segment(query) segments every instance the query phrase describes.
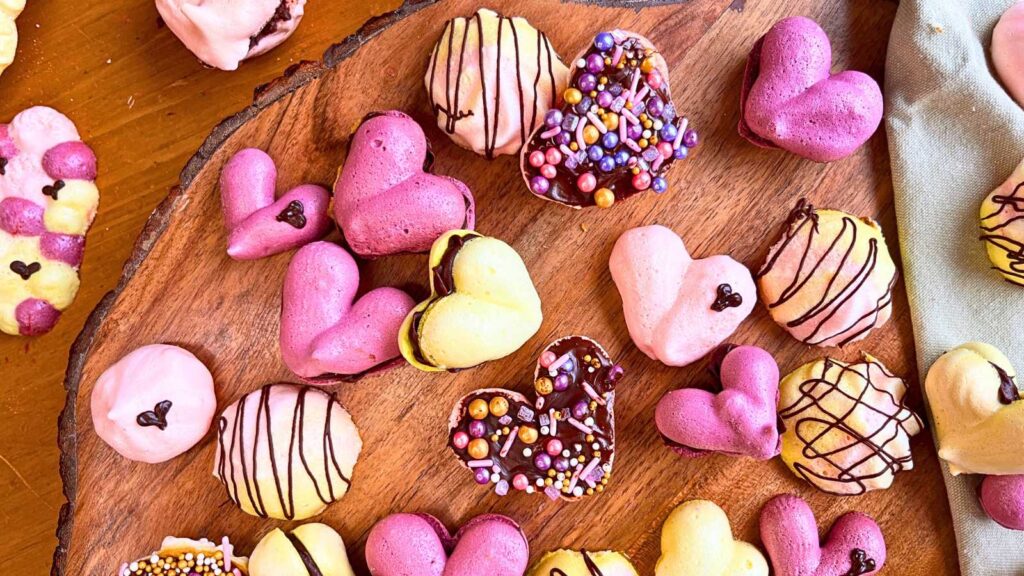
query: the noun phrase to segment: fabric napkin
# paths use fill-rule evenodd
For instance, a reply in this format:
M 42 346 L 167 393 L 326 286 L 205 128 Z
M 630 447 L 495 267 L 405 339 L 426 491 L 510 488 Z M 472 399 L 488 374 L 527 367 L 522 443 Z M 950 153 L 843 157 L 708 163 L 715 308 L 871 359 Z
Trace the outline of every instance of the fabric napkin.
M 991 269 L 983 242 L 979 240 L 979 208 L 986 195 L 1006 179 L 1024 156 L 1024 111 L 1007 93 L 994 75 L 988 50 L 994 25 L 1014 0 L 902 0 L 890 39 L 885 81 L 886 115 L 899 232 L 907 291 L 910 301 L 922 384 L 929 367 L 945 351 L 971 340 L 985 341 L 1001 349 L 1020 369 L 1024 368 L 1024 288 L 1009 284 Z M 964 576 L 1019 576 L 1024 573 L 1024 532 L 1006 530 L 987 518 L 980 508 L 975 491 L 980 476 L 952 477 L 942 465 L 958 543 L 960 564 Z

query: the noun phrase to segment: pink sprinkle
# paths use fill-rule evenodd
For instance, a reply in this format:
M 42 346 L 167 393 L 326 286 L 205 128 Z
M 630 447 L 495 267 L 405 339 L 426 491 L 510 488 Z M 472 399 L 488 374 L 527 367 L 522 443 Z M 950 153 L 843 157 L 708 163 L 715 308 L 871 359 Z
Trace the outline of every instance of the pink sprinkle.
M 678 149 L 681 145 L 685 132 L 688 126 L 688 118 L 684 117 L 678 129 L 677 135 L 673 143 L 673 148 Z
M 611 33 L 613 38 L 617 43 L 621 43 L 625 41 L 626 37 L 624 33 L 619 30 L 613 30 Z
M 511 431 L 506 440 L 499 453 L 502 458 L 506 457 L 512 446 L 517 436 L 519 428 L 520 427 L 516 426 Z
M 627 126 L 626 122 L 619 122 L 618 126 L 619 132 L 619 138 L 620 142 L 626 141 L 628 137 L 627 132 Z
M 580 472 L 583 467 L 583 464 L 578 464 L 575 470 L 575 474 L 571 478 L 568 488 L 569 492 L 571 493 L 577 484 L 580 477 Z
M 566 353 L 556 359 L 550 366 L 550 370 L 556 370 L 562 367 L 569 359 L 571 355 L 570 351 Z
M 485 460 L 473 460 L 467 462 L 468 467 L 473 468 L 483 468 L 490 467 L 493 463 L 493 461 L 489 459 Z
M 634 151 L 640 153 L 642 150 L 637 142 L 631 139 L 627 138 L 624 141 L 627 146 Z
M 599 396 L 596 392 L 586 381 L 581 383 L 584 390 L 593 400 L 597 402 L 601 405 L 606 405 L 605 400 Z
M 588 463 L 586 467 L 583 471 L 581 475 L 585 478 L 588 484 L 592 487 L 594 486 L 594 482 L 590 479 L 590 475 L 600 462 L 600 458 L 594 458 Z
M 616 45 L 615 52 L 614 50 L 611 65 L 613 66 L 617 66 L 621 58 L 623 51 L 622 45 Z
M 228 537 L 224 536 L 222 540 L 221 551 L 222 549 L 225 569 L 231 570 L 232 566 L 233 547 L 230 543 Z
M 564 145 L 560 145 L 559 149 L 563 152 L 564 157 L 568 158 L 566 157 L 574 156 L 573 152 L 568 146 Z
M 594 125 L 599 131 L 599 132 L 603 134 L 607 132 L 607 128 L 599 118 L 592 112 L 588 112 L 587 117 Z
M 630 92 L 634 95 L 636 92 L 641 73 L 638 67 L 634 72 L 631 84 Z
M 626 117 L 629 122 L 635 125 L 641 124 L 639 120 L 633 113 L 628 110 L 624 108 L 621 113 L 622 115 Z
M 542 410 L 545 404 L 545 400 L 544 397 L 538 397 L 535 403 L 535 409 L 539 411 Z
M 547 139 L 553 137 L 557 135 L 561 132 L 561 126 L 556 126 L 540 134 L 541 139 Z
M 657 171 L 660 167 L 664 161 L 664 157 L 660 155 L 659 155 L 651 165 L 651 170 L 653 171 Z
M 574 418 L 571 417 L 567 419 L 567 422 L 582 432 L 586 434 L 590 434 L 594 431 L 591 428 L 580 422 Z
M 577 125 L 575 134 L 577 143 L 580 149 L 581 150 L 585 150 L 586 146 L 585 142 L 583 138 L 583 130 L 588 120 L 587 116 L 583 116 Z
M 644 97 L 648 94 L 649 90 L 649 86 L 645 86 L 633 97 L 634 101 L 643 101 Z
M 549 432 L 551 436 L 555 436 L 557 433 L 557 420 L 555 417 L 555 411 L 553 407 L 549 411 L 550 424 L 549 425 Z

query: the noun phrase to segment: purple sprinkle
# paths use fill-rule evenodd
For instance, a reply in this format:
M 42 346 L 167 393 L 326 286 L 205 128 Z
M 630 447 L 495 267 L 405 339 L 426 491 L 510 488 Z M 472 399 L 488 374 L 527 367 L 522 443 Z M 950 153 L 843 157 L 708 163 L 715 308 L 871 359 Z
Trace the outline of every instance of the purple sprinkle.
M 487 469 L 483 468 L 480 468 L 476 470 L 474 477 L 475 481 L 479 484 L 484 485 L 490 482 L 490 475 Z
M 496 484 L 495 489 L 495 493 L 499 496 L 504 496 L 508 494 L 509 488 L 509 484 L 506 480 L 502 479 Z
M 673 103 L 669 103 L 665 105 L 661 115 L 664 122 L 667 123 L 672 121 L 676 116 L 676 111 Z
M 589 412 L 589 408 L 588 403 L 584 401 L 579 401 L 573 408 L 573 416 L 577 419 L 581 420 L 586 417 Z
M 548 426 L 550 423 L 550 419 L 548 414 L 546 413 L 542 413 L 539 418 L 538 423 L 542 426 Z
M 622 110 L 626 101 L 624 97 L 618 96 L 614 100 L 610 105 L 610 110 L 617 113 Z
M 653 162 L 662 155 L 660 153 L 655 146 L 649 146 L 643 150 L 642 155 L 643 159 L 649 162 Z
M 634 104 L 632 111 L 636 116 L 642 113 L 646 110 L 646 106 L 644 102 L 639 101 Z
M 526 406 L 521 406 L 519 410 L 517 415 L 518 419 L 524 422 L 533 422 L 535 416 L 535 412 Z
M 499 418 L 499 424 L 506 426 L 512 423 L 512 417 L 507 414 Z
M 568 374 L 562 373 L 555 378 L 553 386 L 554 390 L 560 392 L 566 390 L 569 386 L 570 380 Z
M 699 141 L 697 132 L 692 129 L 688 129 L 685 133 L 683 140 L 683 144 L 688 148 L 692 148 L 698 145 Z
M 566 114 L 561 124 L 561 128 L 566 131 L 574 131 L 579 121 L 579 117 L 574 114 Z
M 579 163 L 574 155 L 565 155 L 563 162 L 564 166 L 569 170 L 574 170 L 578 167 Z
M 556 136 L 562 132 L 561 128 L 558 125 L 546 131 L 541 133 L 540 136 L 543 139 L 547 139 Z
M 556 501 L 560 498 L 559 490 L 552 485 L 545 488 L 544 492 L 552 501 Z
M 613 96 L 618 97 L 623 91 L 623 87 L 619 84 L 611 84 L 606 90 Z
M 483 437 L 486 433 L 486 426 L 481 420 L 475 420 L 470 423 L 468 427 L 469 435 L 474 438 L 479 438 Z

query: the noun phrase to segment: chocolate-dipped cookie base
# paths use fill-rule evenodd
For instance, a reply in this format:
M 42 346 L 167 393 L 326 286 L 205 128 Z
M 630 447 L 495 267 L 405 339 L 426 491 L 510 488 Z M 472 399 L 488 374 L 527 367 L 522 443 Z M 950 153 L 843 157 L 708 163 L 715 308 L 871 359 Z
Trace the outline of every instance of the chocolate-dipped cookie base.
M 597 34 L 590 47 L 577 58 L 570 70 L 569 86 L 564 93 L 561 108 L 548 111 L 543 124 L 535 130 L 522 153 L 521 168 L 526 184 L 535 195 L 576 208 L 592 206 L 606 207 L 648 189 L 661 193 L 667 189 L 666 173 L 675 160 L 685 158 L 698 141 L 698 134 L 688 127 L 688 119 L 678 115 L 670 93 L 667 64 L 649 41 L 636 34 L 615 30 Z
M 535 375 L 536 400 L 532 402 L 521 394 L 505 389 L 484 389 L 473 392 L 462 399 L 453 412 L 450 423 L 449 446 L 464 465 L 473 471 L 475 480 L 482 485 L 493 485 L 497 495 L 506 495 L 511 489 L 528 493 L 543 492 L 553 499 L 575 500 L 584 496 L 602 492 L 610 477 L 615 448 L 614 425 L 614 388 L 623 371 L 596 341 L 581 336 L 569 336 L 553 342 L 540 355 Z

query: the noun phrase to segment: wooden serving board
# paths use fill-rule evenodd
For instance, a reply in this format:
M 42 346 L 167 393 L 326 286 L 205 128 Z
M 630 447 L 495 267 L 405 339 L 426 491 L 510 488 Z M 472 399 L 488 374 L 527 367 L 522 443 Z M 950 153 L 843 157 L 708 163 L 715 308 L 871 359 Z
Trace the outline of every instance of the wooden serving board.
M 54 574 L 111 574 L 122 561 L 148 553 L 165 535 L 230 537 L 244 553 L 277 523 L 246 515 L 231 503 L 212 474 L 215 444 L 212 432 L 198 447 L 164 465 L 135 464 L 116 455 L 93 431 L 88 400 L 100 372 L 139 345 L 167 341 L 194 351 L 214 372 L 220 409 L 266 382 L 295 380 L 282 363 L 278 349 L 279 291 L 290 253 L 246 264 L 229 260 L 216 183 L 222 164 L 240 147 L 259 146 L 278 159 L 282 188 L 308 181 L 330 183 L 344 156 L 348 136 L 366 112 L 397 107 L 419 119 L 434 146 L 437 172 L 462 178 L 477 194 L 479 231 L 508 240 L 524 258 L 542 296 L 545 318 L 540 332 L 517 352 L 500 361 L 455 374 L 427 374 L 405 366 L 336 387 L 339 397 L 359 426 L 365 444 L 350 493 L 318 519 L 341 531 L 356 569 L 365 572 L 362 548 L 368 531 L 379 518 L 397 511 L 429 512 L 453 528 L 477 514 L 497 511 L 521 522 L 534 556 L 559 547 L 620 550 L 629 554 L 642 574 L 651 574 L 659 552 L 660 525 L 674 506 L 691 498 L 708 498 L 725 507 L 739 536 L 756 542 L 759 508 L 774 494 L 793 491 L 809 501 L 824 527 L 844 511 L 859 510 L 875 516 L 888 538 L 888 574 L 956 574 L 956 547 L 936 457 L 927 431 L 913 440 L 916 470 L 899 475 L 893 488 L 859 497 L 830 496 L 798 481 L 778 458 L 766 463 L 722 456 L 685 461 L 666 448 L 652 422 L 655 403 L 667 390 L 708 382 L 703 365 L 671 369 L 648 359 L 630 342 L 606 263 L 615 238 L 629 227 L 660 222 L 680 232 L 696 258 L 726 252 L 756 270 L 797 198 L 880 219 L 894 250 L 896 237 L 886 142 L 882 130 L 853 157 L 824 166 L 780 152 L 757 149 L 736 135 L 740 81 L 748 48 L 778 19 L 795 13 L 815 17 L 832 36 L 837 67 L 864 70 L 880 80 L 895 4 L 868 0 L 842 2 L 713 0 L 604 7 L 539 0 L 496 2 L 492 7 L 529 18 L 566 58 L 578 52 L 597 31 L 619 27 L 647 35 L 667 58 L 676 106 L 689 116 L 704 140 L 693 156 L 672 169 L 668 194 L 641 194 L 608 210 L 574 211 L 532 198 L 519 177 L 517 157 L 489 161 L 457 147 L 433 124 L 422 79 L 432 44 L 448 18 L 476 11 L 476 0 L 439 2 L 417 2 L 367 24 L 361 32 L 328 50 L 323 63 L 299 65 L 257 92 L 254 105 L 220 124 L 182 173 L 181 182 L 152 215 L 118 286 L 96 309 L 72 352 L 66 383 L 68 396 L 60 427 L 61 465 L 68 503 L 62 510 Z M 553 502 L 540 495 L 513 494 L 502 498 L 477 485 L 446 448 L 447 418 L 455 401 L 473 388 L 499 386 L 529 391 L 535 355 L 548 341 L 565 334 L 584 334 L 599 340 L 626 369 L 616 403 L 619 444 L 616 469 L 607 493 L 575 503 Z M 868 350 L 911 381 L 920 410 L 909 311 L 901 283 L 897 289 L 892 322 L 862 343 L 829 352 L 849 361 Z M 774 353 L 784 373 L 824 353 L 792 340 L 759 305 L 731 340 L 759 345 Z M 364 285 L 426 286 L 426 256 L 406 255 L 362 264 Z

